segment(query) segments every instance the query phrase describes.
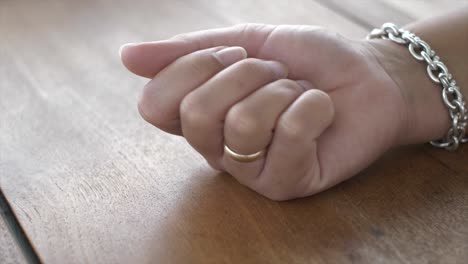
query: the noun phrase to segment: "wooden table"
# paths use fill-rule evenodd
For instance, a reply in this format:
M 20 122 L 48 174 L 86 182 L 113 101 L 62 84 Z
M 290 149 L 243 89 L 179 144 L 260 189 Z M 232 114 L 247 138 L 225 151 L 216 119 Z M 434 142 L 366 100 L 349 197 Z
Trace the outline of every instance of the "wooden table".
M 3 0 L 0 6 L 0 187 L 36 255 L 45 263 L 468 263 L 468 146 L 454 154 L 424 146 L 414 146 L 392 151 L 359 175 L 325 192 L 309 198 L 286 202 L 272 202 L 241 186 L 229 176 L 212 171 L 183 139 L 164 134 L 142 120 L 136 110 L 137 97 L 146 80 L 130 75 L 119 62 L 118 47 L 124 43 L 168 38 L 178 33 L 245 22 L 284 24 L 320 24 L 350 37 L 362 38 L 372 28 L 388 20 L 402 24 L 464 4 L 468 1 L 437 1 L 371 0 L 229 1 L 188 0 L 100 1 L 43 1 Z M 0 263 L 25 263 L 14 239 L 0 220 Z

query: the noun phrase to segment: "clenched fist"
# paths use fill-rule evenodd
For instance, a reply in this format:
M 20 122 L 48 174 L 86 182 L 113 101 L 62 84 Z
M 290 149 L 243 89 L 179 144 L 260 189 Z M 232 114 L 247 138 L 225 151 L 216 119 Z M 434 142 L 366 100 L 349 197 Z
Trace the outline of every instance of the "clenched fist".
M 214 168 L 228 172 L 241 183 L 273 200 L 284 200 L 311 195 L 330 187 L 354 175 L 366 167 L 388 149 L 396 145 L 418 141 L 443 135 L 444 127 L 416 139 L 408 132 L 410 92 L 404 91 L 399 83 L 398 77 L 393 76 L 379 59 L 384 56 L 400 52 L 398 47 L 380 43 L 361 40 L 351 40 L 320 28 L 305 26 L 276 26 L 248 24 L 227 28 L 203 31 L 180 35 L 168 40 L 147 43 L 129 44 L 122 47 L 121 54 L 124 65 L 133 73 L 152 79 L 144 88 L 138 109 L 145 120 L 166 132 L 183 136 Z M 235 153 L 242 155 L 257 153 L 264 150 L 266 154 L 246 162 L 239 161 L 225 150 L 225 145 Z M 400 63 L 395 56 L 395 63 Z

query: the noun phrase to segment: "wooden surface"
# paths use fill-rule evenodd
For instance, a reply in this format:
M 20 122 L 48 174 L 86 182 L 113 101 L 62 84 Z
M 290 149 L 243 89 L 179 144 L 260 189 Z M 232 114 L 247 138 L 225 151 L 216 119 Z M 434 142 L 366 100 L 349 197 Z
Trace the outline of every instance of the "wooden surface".
M 465 145 L 458 153 L 449 153 L 424 146 L 415 146 L 392 151 L 358 176 L 330 190 L 306 199 L 280 203 L 270 201 L 237 184 L 231 177 L 211 170 L 183 139 L 164 134 L 144 122 L 135 110 L 138 93 L 146 81 L 131 75 L 121 66 L 117 52 L 120 45 L 127 42 L 161 39 L 183 32 L 244 22 L 284 24 L 319 24 L 352 37 L 363 37 L 370 28 L 388 20 L 402 24 L 427 15 L 428 10 L 435 13 L 451 7 L 438 2 L 390 0 L 384 1 L 241 1 L 175 0 L 115 1 L 0 1 L 0 185 L 37 253 L 44 263 L 194 263 L 468 263 L 468 149 Z M 459 7 L 467 1 L 443 1 Z
M 5 264 L 22 264 L 26 262 L 19 249 L 6 224 L 0 216 L 0 263 Z

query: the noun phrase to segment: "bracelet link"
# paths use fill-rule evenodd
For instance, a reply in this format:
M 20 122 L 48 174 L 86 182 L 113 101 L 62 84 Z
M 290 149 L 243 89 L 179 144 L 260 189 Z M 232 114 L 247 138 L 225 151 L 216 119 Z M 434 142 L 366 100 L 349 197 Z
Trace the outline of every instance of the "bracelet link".
M 466 137 L 466 127 L 468 124 L 468 114 L 466 110 L 466 105 L 460 90 L 445 64 L 440 59 L 434 50 L 430 47 L 428 43 L 422 40 L 413 33 L 407 30 L 398 28 L 394 23 L 386 23 L 381 26 L 383 27 L 372 30 L 366 39 L 388 39 L 396 43 L 407 46 L 410 53 L 416 60 L 426 62 L 427 66 L 427 73 L 432 81 L 442 85 L 442 98 L 444 103 L 447 107 L 452 121 L 451 127 L 445 137 L 439 140 L 431 141 L 431 145 L 449 150 L 456 150 L 460 143 L 464 143 L 468 142 L 468 137 Z

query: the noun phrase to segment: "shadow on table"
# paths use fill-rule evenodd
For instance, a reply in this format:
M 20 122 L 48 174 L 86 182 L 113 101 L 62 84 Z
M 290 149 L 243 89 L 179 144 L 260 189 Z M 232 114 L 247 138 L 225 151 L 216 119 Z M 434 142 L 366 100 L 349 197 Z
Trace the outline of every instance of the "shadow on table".
M 173 263 L 214 262 L 254 263 L 269 262 L 289 263 L 306 262 L 322 262 L 335 263 L 385 260 L 390 261 L 416 261 L 425 254 L 433 260 L 443 261 L 449 251 L 468 240 L 468 228 L 460 235 L 460 225 L 467 222 L 468 178 L 459 177 L 454 171 L 441 165 L 438 161 L 425 154 L 424 147 L 410 147 L 390 152 L 379 161 L 358 176 L 327 191 L 311 197 L 288 202 L 275 202 L 268 200 L 240 185 L 231 176 L 224 174 L 199 176 L 200 183 L 195 187 L 187 187 L 185 199 L 178 204 L 161 229 L 164 243 L 156 245 L 151 253 L 154 260 Z

